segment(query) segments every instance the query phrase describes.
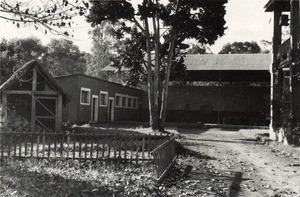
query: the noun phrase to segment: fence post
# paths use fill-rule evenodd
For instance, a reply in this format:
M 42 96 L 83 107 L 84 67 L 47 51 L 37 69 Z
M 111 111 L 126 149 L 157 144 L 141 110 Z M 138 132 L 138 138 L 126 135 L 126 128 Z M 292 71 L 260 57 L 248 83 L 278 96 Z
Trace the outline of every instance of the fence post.
M 145 154 L 144 156 L 145 148 L 145 137 L 143 137 L 142 140 L 142 158 L 144 163 L 144 161 L 145 156 L 144 158 Z

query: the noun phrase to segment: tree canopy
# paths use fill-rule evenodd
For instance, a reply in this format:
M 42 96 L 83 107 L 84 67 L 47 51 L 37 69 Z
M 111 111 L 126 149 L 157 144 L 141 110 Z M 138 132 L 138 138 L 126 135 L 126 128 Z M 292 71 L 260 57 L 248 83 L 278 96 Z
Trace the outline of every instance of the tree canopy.
M 89 33 L 92 38 L 92 44 L 91 55 L 90 59 L 87 64 L 87 74 L 89 75 L 98 77 L 103 79 L 107 79 L 107 76 L 102 74 L 101 69 L 103 68 L 111 63 L 111 60 L 114 55 L 113 55 L 116 50 L 115 43 L 117 42 L 115 33 L 119 26 L 117 23 L 113 24 L 108 21 L 103 21 L 102 23 L 98 25 L 91 31 Z
M 16 39 L 8 40 L 2 39 L 0 42 L 0 84 L 1 84 L 7 80 L 13 73 L 16 70 L 25 63 L 33 59 L 35 59 L 39 57 L 44 53 L 46 52 L 46 47 L 42 45 L 41 41 L 39 39 L 35 38 L 25 38 L 23 39 Z
M 46 68 L 52 75 L 56 76 L 60 76 L 69 74 L 80 73 L 85 73 L 86 69 L 86 64 L 85 53 L 81 52 L 78 47 L 79 46 L 74 45 L 72 41 L 65 39 L 52 39 L 48 45 L 47 46 L 47 51 L 46 55 L 42 59 L 44 64 Z
M 0 18 L 5 20 L 10 21 L 14 24 L 19 28 L 23 25 L 30 25 L 37 29 L 42 29 L 46 35 L 48 31 L 57 34 L 62 34 L 67 36 L 72 35 L 70 31 L 70 27 L 74 26 L 75 22 L 74 23 L 73 18 L 77 16 L 81 16 L 85 14 L 89 7 L 89 3 L 85 1 L 81 0 L 65 0 L 59 1 L 55 0 L 49 1 L 45 1 L 41 0 L 37 1 L 26 0 L 22 1 L 14 1 L 2 0 L 0 3 Z
M 65 39 L 54 39 L 47 45 L 43 45 L 39 39 L 31 37 L 33 38 L 15 39 L 8 40 L 2 39 L 0 42 L 0 84 L 6 81 L 13 73 L 15 71 L 27 62 L 36 59 L 41 59 L 43 64 L 48 71 L 52 74 L 56 76 L 78 73 L 85 73 L 86 69 L 86 54 L 80 51 L 79 48 L 70 41 Z
M 141 71 L 146 73 L 147 77 L 150 123 L 153 130 L 163 130 L 167 106 L 169 81 L 172 68 L 178 63 L 183 66 L 184 64 L 176 58 L 182 49 L 186 49 L 190 46 L 184 44 L 185 39 L 194 39 L 203 44 L 214 44 L 215 40 L 224 34 L 225 26 L 224 16 L 226 12 L 225 7 L 226 0 L 205 0 L 201 1 L 185 0 L 170 0 L 164 4 L 160 1 L 149 0 L 131 1 L 100 0 L 98 1 L 91 1 L 90 11 L 87 20 L 94 27 L 107 20 L 113 23 L 119 22 L 120 27 L 116 32 L 117 38 L 131 44 L 127 44 L 126 50 L 119 56 L 118 64 L 124 66 L 133 71 Z
M 248 54 L 257 53 L 261 53 L 262 51 L 261 47 L 257 44 L 258 43 L 253 41 L 249 42 L 247 41 L 245 42 L 237 42 L 229 43 L 225 44 L 219 53 L 220 54 L 243 54 L 250 53 Z

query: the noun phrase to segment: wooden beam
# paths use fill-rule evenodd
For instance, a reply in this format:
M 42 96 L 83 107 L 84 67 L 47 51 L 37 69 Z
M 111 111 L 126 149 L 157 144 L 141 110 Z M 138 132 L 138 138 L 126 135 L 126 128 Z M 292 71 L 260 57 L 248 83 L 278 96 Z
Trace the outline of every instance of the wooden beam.
M 49 100 L 47 99 L 52 100 L 56 100 L 57 98 L 57 97 L 43 96 L 35 96 L 36 99 L 45 99 Z
M 58 95 L 58 92 L 54 91 L 34 91 L 34 94 L 37 95 Z
M 2 94 L 2 114 L 0 114 L 2 119 L 3 127 L 6 127 L 7 125 L 7 95 L 4 91 Z
M 37 68 L 35 65 L 33 68 L 33 72 L 32 87 L 32 91 L 36 91 L 37 77 Z
M 54 91 L 39 91 L 23 90 L 5 90 L 4 92 L 7 94 L 25 94 L 32 95 L 30 94 L 39 95 L 49 95 L 49 96 L 51 95 L 56 96 L 58 93 Z
M 5 90 L 4 93 L 9 94 L 26 94 L 31 95 L 32 93 L 32 91 L 28 90 Z
M 62 99 L 62 94 L 58 94 L 58 98 L 56 104 L 56 115 L 55 128 L 56 132 L 61 132 L 62 128 L 62 106 L 63 108 Z
M 36 116 L 36 119 L 54 119 L 57 117 L 55 116 Z
M 35 132 L 35 127 L 36 111 L 36 102 L 34 96 L 35 95 L 32 95 L 31 102 L 31 132 Z
M 36 91 L 37 75 L 37 70 L 36 66 L 34 67 L 33 68 L 33 73 L 32 86 L 32 90 L 31 107 L 31 132 L 35 132 L 35 127 L 36 111 L 36 102 L 34 96 L 34 91 Z

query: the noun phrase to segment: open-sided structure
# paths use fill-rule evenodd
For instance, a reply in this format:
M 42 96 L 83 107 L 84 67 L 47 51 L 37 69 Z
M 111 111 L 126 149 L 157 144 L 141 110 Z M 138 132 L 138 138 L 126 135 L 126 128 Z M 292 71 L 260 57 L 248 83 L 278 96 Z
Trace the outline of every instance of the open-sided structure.
M 196 122 L 225 124 L 248 125 L 269 125 L 269 118 L 270 75 L 271 54 L 265 54 L 199 54 L 197 55 L 185 55 L 184 64 L 186 65 L 187 81 L 186 85 L 172 85 L 170 82 L 167 112 L 167 117 L 166 121 L 171 122 Z M 145 87 L 142 105 L 143 117 L 144 122 L 148 120 L 148 109 L 147 92 Z M 109 66 L 102 70 L 111 74 L 117 69 Z
M 46 71 L 38 60 L 34 60 L 25 64 L 19 69 L 4 83 L 0 87 L 0 92 L 2 100 L 1 115 L 1 127 L 10 131 L 10 132 L 14 132 L 27 130 L 33 132 L 39 132 L 43 131 L 48 132 L 60 132 L 62 124 L 62 117 L 63 97 L 64 93 L 53 77 Z

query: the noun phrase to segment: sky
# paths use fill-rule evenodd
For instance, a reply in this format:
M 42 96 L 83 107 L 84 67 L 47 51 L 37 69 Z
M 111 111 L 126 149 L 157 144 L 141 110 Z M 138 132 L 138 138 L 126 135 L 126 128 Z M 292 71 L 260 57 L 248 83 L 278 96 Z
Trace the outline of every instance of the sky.
M 226 7 L 227 12 L 225 17 L 227 29 L 224 36 L 218 39 L 214 45 L 210 47 L 213 53 L 218 53 L 221 49 L 223 45 L 237 41 L 255 41 L 259 43 L 262 40 L 272 41 L 272 13 L 264 12 L 264 7 L 268 0 L 229 0 L 229 1 Z M 22 27 L 18 28 L 10 22 L 0 19 L 0 38 L 10 39 L 14 38 L 37 37 L 41 40 L 43 44 L 47 44 L 52 38 L 58 38 L 60 37 L 50 34 L 45 34 L 40 30 L 35 30 L 34 27 Z M 83 51 L 90 52 L 91 46 L 91 38 L 88 34 L 88 31 L 91 30 L 90 24 L 86 23 L 82 17 L 75 21 L 79 24 L 74 27 L 74 37 L 70 39 Z

